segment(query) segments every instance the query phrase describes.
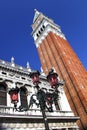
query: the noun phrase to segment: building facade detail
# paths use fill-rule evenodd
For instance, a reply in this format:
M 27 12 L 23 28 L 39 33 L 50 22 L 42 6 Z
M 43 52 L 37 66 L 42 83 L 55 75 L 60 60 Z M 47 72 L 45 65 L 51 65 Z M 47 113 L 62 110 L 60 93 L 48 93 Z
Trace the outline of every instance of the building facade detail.
M 18 129 L 27 130 L 44 130 L 44 126 L 41 112 L 39 108 L 37 108 L 34 104 L 29 110 L 25 111 L 27 110 L 23 110 L 28 107 L 31 95 L 35 93 L 35 89 L 33 88 L 33 84 L 30 77 L 29 78 L 29 73 L 32 71 L 29 71 L 29 67 L 25 68 L 21 66 L 15 64 L 15 66 L 12 65 L 12 62 L 8 62 L 1 60 L 0 61 L 0 127 L 2 130 L 6 129 L 7 130 L 20 130 Z M 70 108 L 66 97 L 64 92 L 63 87 L 59 86 L 59 98 L 58 102 L 59 106 L 59 110 L 56 110 L 55 104 L 54 106 L 53 104 L 54 110 L 55 111 L 51 113 L 47 112 L 46 113 L 49 122 L 49 126 L 51 130 L 65 129 L 66 130 L 70 128 L 71 129 L 78 129 L 76 122 L 79 118 L 74 116 L 74 115 Z M 14 88 L 17 87 L 21 90 L 20 91 L 18 95 L 18 99 L 17 108 L 22 107 L 21 111 L 17 111 L 14 107 L 14 104 L 11 102 L 9 92 L 10 89 Z M 50 86 L 46 79 L 46 76 L 42 75 L 40 76 L 41 80 L 40 87 L 43 88 L 47 88 L 50 92 Z M 63 102 L 66 102 L 64 106 Z M 66 109 L 65 107 L 66 104 Z
M 63 38 L 65 39 L 65 37 L 63 33 L 61 31 L 60 27 L 58 25 L 54 24 L 53 20 L 52 20 L 45 16 L 41 13 L 40 14 L 37 10 L 35 14 L 37 14 L 37 18 L 36 15 L 33 22 L 35 23 L 32 25 L 33 31 L 32 33 L 35 41 L 36 47 L 39 47 L 39 44 L 41 44 L 43 40 L 44 38 L 45 40 L 45 38 L 48 34 L 48 33 L 52 31 L 53 32 L 57 35 L 58 35 Z

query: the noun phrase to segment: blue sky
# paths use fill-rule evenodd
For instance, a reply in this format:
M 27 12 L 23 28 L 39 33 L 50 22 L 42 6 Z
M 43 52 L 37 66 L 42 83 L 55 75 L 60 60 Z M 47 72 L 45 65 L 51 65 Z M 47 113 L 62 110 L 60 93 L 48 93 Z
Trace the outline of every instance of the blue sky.
M 34 42 L 33 38 L 31 34 L 32 30 L 31 26 L 33 21 L 34 13 L 34 9 L 36 9 L 43 13 L 45 15 L 54 20 L 54 22 L 60 26 L 67 39 L 74 50 L 85 67 L 87 70 L 87 0 L 0 0 L 0 59 L 11 62 L 10 61 L 12 55 L 15 59 L 15 63 L 22 66 L 26 67 L 27 60 L 29 62 L 32 69 L 35 69 L 40 70 L 40 66 L 41 66 L 37 51 Z

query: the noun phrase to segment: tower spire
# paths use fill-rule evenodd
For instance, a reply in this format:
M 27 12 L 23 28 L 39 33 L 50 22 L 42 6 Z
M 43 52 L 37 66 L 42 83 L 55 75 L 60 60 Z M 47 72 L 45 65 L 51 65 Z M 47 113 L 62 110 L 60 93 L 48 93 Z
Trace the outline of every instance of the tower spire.
M 35 13 L 33 21 L 33 24 L 39 15 L 41 13 L 36 9 L 34 9 Z

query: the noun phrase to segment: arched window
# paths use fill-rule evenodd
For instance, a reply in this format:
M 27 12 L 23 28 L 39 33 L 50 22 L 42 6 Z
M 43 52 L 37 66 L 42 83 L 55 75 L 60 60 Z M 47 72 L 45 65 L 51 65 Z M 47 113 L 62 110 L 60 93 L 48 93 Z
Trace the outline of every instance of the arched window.
M 7 105 L 7 88 L 5 84 L 1 83 L 0 84 L 0 105 Z
M 42 28 L 45 29 L 45 26 L 43 24 Z
M 21 87 L 20 90 L 20 95 L 21 107 L 23 108 L 27 108 L 28 107 L 27 94 L 27 89 L 25 87 Z

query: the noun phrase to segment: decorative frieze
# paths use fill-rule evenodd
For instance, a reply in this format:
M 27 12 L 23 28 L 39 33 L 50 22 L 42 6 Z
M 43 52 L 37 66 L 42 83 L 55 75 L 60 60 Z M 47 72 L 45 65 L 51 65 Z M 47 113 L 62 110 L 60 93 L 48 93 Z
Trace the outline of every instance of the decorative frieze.
M 28 124 L 22 123 L 23 124 L 18 123 L 14 123 L 10 124 L 12 123 L 8 124 L 10 123 L 6 124 L 8 123 L 3 123 L 2 127 L 4 128 L 8 128 L 5 130 L 16 130 L 14 129 L 18 130 L 20 129 L 23 130 L 44 130 L 44 124 L 42 123 L 26 123 Z M 50 130 L 54 129 L 58 129 L 61 128 L 59 129 L 66 128 L 64 129 L 68 128 L 66 129 L 70 128 L 74 128 L 78 129 L 78 128 L 75 123 L 71 123 L 69 122 L 67 123 L 49 123 Z

